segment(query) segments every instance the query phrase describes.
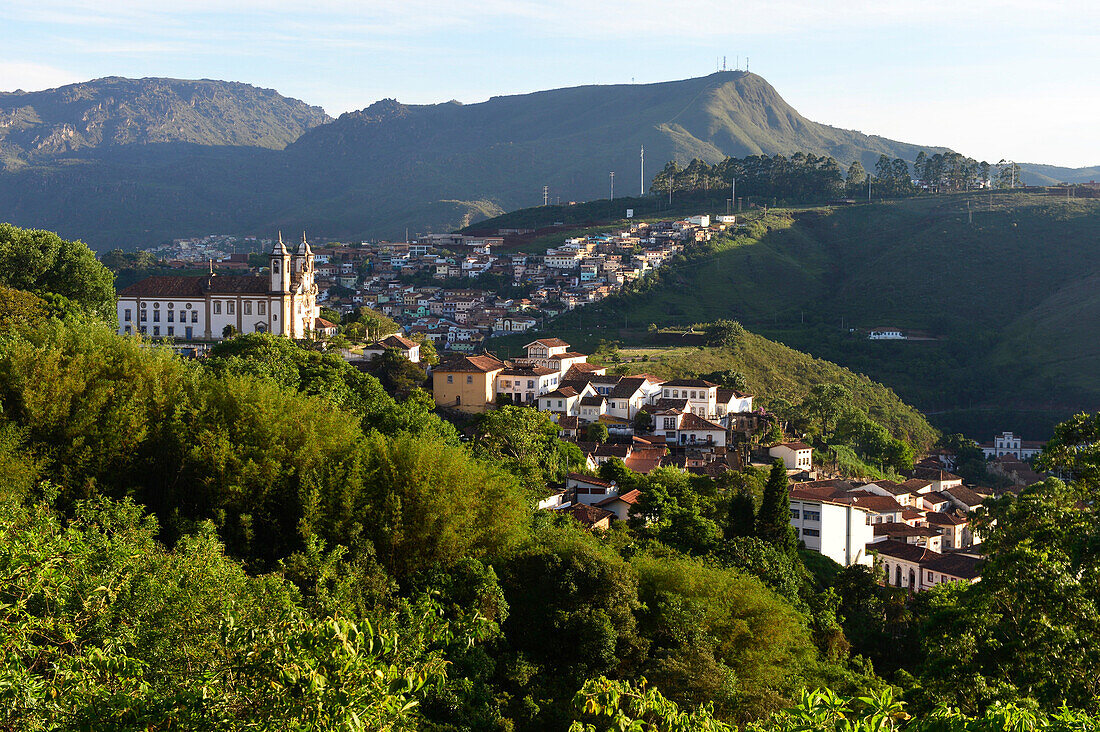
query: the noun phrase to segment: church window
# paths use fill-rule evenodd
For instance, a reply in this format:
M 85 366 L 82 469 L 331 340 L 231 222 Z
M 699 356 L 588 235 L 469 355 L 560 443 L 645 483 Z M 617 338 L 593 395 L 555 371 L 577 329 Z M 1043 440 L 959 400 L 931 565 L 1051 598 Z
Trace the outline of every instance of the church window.
M 466 383 L 468 384 L 472 384 L 472 376 L 467 376 L 466 379 Z
M 272 261 L 273 273 L 278 274 L 279 274 L 280 270 L 280 262 L 277 260 Z
M 245 315 L 252 315 L 252 304 L 249 300 L 243 303 L 243 311 Z
M 214 300 L 213 305 L 213 310 L 214 314 L 221 314 L 222 310 L 221 301 Z
M 448 374 L 447 377 L 447 382 L 449 383 L 453 383 L 453 376 L 452 374 Z
M 191 322 L 193 323 L 197 323 L 198 321 L 198 311 L 194 309 L 191 313 Z
M 174 311 L 170 309 L 167 313 L 167 322 L 174 322 Z
M 140 326 L 140 333 L 144 336 L 147 332 L 147 327 L 145 326 Z
M 167 308 L 170 310 L 174 308 L 174 303 L 170 302 L 168 303 L 167 304 Z
M 174 327 L 170 326 L 167 329 L 167 335 L 170 336 L 174 336 Z
M 128 308 L 124 310 L 124 320 L 128 322 L 132 320 L 131 314 L 132 310 Z
M 160 311 L 158 310 L 154 310 L 153 317 L 153 322 L 160 322 Z
M 140 316 L 139 318 L 141 322 L 146 322 L 147 320 L 147 311 L 143 309 L 143 310 L 140 311 Z
M 235 302 L 230 300 L 226 302 L 227 312 L 228 315 L 235 315 Z
M 266 315 L 266 303 L 262 302 L 258 302 L 258 315 Z
M 153 329 L 153 336 L 160 336 L 160 327 L 158 326 L 154 326 Z

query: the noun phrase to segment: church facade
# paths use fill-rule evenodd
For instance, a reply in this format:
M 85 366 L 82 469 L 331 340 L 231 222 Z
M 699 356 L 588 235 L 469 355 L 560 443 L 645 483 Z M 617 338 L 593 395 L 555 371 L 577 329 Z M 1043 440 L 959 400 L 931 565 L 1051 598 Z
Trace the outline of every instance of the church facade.
M 238 275 L 160 276 L 149 277 L 119 291 L 117 301 L 119 334 L 182 340 L 221 340 L 230 326 L 238 333 L 267 332 L 296 339 L 311 338 L 318 327 L 319 311 L 312 250 L 304 237 L 294 254 L 289 253 L 280 235 L 269 256 L 269 270 L 267 276 Z

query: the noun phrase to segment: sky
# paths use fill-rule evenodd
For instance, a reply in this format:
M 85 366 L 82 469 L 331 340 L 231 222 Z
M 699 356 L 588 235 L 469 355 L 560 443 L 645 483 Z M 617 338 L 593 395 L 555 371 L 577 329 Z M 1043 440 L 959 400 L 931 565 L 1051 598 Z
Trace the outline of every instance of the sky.
M 495 96 L 586 84 L 645 83 L 708 75 L 724 57 L 728 68 L 746 68 L 765 77 L 794 108 L 815 121 L 922 145 L 946 146 L 978 159 L 1042 163 L 1074 167 L 1100 165 L 1100 4 L 1094 0 L 646 0 L 358 0 L 160 0 L 3 0 L 0 4 L 0 91 L 35 90 L 105 76 L 207 78 L 248 82 L 318 105 L 334 116 L 390 96 L 406 103 L 475 102 Z

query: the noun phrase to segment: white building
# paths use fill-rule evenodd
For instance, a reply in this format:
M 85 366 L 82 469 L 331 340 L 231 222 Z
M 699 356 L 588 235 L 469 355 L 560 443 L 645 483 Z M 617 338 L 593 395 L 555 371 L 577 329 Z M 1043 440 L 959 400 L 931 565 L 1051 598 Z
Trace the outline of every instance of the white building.
M 873 329 L 869 333 L 868 338 L 872 340 L 903 340 L 907 338 L 901 330 L 893 327 L 882 327 Z
M 121 290 L 117 299 L 118 332 L 125 335 L 139 334 L 154 338 L 173 338 L 181 340 L 221 340 L 228 326 L 239 333 L 268 332 L 297 339 L 313 337 L 319 316 L 312 250 L 304 237 L 293 257 L 287 250 L 280 236 L 270 254 L 270 269 L 267 277 L 243 275 L 159 276 L 149 277 Z
M 687 399 L 687 411 L 705 418 L 713 418 L 718 416 L 717 397 L 718 385 L 701 379 L 678 379 L 664 382 L 661 386 L 661 397 L 665 399 Z
M 987 459 L 1001 457 L 1007 455 L 1013 456 L 1022 461 L 1027 460 L 1037 455 L 1042 451 L 1043 443 L 1035 441 L 1025 441 L 1009 430 L 995 437 L 993 443 L 985 443 L 980 446 Z
M 787 470 L 810 470 L 812 466 L 812 446 L 799 442 L 789 442 L 787 443 L 780 443 L 769 448 L 769 456 L 782 459 Z
M 844 566 L 858 564 L 870 566 L 873 558 L 867 553 L 866 546 L 874 540 L 874 530 L 871 523 L 871 512 L 866 508 L 850 503 L 842 503 L 816 497 L 810 492 L 792 489 L 790 494 L 791 520 L 799 539 L 805 543 L 806 548 L 817 552 Z

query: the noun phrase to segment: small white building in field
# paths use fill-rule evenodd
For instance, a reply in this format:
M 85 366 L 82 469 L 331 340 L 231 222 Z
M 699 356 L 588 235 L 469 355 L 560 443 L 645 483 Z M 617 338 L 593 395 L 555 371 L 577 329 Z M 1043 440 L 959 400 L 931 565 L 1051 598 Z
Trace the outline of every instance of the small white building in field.
M 904 340 L 907 338 L 901 330 L 893 327 L 881 327 L 870 330 L 868 337 L 871 340 Z
M 874 529 L 871 522 L 871 510 L 851 502 L 842 502 L 816 497 L 812 491 L 802 491 L 793 488 L 790 493 L 791 521 L 799 538 L 807 548 L 828 557 L 842 566 L 861 565 L 872 566 L 873 558 L 866 552 L 866 546 L 874 540 Z

